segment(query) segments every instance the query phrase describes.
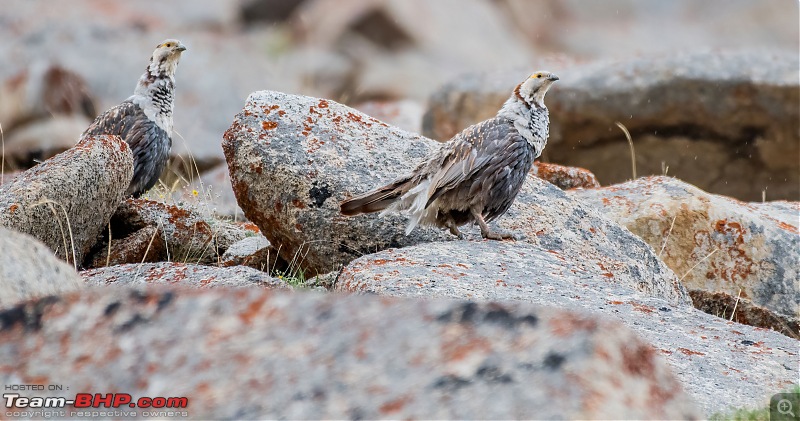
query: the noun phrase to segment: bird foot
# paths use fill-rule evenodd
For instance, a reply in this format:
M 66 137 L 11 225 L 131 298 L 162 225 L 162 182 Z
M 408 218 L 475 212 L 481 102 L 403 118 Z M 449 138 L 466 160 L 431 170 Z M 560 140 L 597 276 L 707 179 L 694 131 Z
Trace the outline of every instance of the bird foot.
M 517 239 L 513 234 L 506 232 L 499 232 L 490 230 L 486 230 L 481 232 L 483 238 L 500 241 L 505 240 L 512 240 L 516 241 Z
M 452 225 L 449 228 L 450 233 L 455 236 L 460 240 L 464 240 L 465 237 L 464 236 L 457 227 L 456 227 Z

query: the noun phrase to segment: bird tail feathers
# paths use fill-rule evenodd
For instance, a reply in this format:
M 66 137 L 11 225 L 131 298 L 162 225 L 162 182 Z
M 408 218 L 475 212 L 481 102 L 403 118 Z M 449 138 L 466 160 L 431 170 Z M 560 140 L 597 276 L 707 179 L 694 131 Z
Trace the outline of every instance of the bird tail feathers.
M 401 179 L 384 186 L 378 188 L 344 201 L 340 205 L 340 214 L 347 216 L 353 216 L 364 213 L 371 213 L 385 210 L 411 188 L 410 179 Z
M 413 230 L 427 215 L 429 192 L 431 181 L 426 179 L 416 185 L 412 184 L 411 179 L 403 179 L 342 202 L 340 206 L 341 214 L 348 216 L 381 211 L 381 216 L 388 213 L 406 211 L 410 214 L 409 222 L 406 231 L 406 235 L 410 234 Z
M 396 200 L 381 213 L 382 217 L 385 213 L 407 211 L 410 215 L 409 221 L 406 230 L 406 235 L 409 235 L 413 230 L 421 221 L 426 214 L 427 200 L 429 194 L 430 180 L 426 179 L 406 192 L 397 200 Z

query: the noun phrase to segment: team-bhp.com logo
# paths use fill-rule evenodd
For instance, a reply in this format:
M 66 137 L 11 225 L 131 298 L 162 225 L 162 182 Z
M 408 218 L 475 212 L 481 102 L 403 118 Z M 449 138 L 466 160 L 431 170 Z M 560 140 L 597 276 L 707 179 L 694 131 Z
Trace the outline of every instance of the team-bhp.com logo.
M 24 397 L 17 393 L 4 393 L 3 397 L 6 408 L 63 408 L 69 405 L 75 408 L 119 408 L 123 407 L 136 408 L 188 408 L 188 397 L 141 397 L 134 401 L 130 394 L 122 393 L 95 394 L 83 393 L 78 393 L 73 400 L 65 397 Z

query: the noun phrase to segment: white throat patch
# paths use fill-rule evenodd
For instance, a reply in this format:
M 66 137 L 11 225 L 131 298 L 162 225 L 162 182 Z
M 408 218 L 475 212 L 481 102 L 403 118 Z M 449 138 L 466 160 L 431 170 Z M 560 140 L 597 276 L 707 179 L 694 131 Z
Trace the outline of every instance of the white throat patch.
M 515 94 L 504 103 L 497 116 L 506 118 L 512 121 L 517 130 L 529 144 L 533 147 L 536 152 L 536 158 L 540 155 L 546 145 L 549 134 L 549 116 L 548 109 L 543 106 L 533 105 L 529 106 L 518 98 Z

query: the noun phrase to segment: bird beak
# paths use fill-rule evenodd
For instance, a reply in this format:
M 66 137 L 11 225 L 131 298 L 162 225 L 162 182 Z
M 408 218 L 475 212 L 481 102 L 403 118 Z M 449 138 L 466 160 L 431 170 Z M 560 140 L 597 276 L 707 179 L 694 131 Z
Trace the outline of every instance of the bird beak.
M 548 78 L 549 80 L 554 82 L 559 80 L 559 77 L 553 74 L 551 74 Z
M 182 45 L 184 44 L 180 44 L 176 47 L 176 51 L 182 52 L 183 51 L 187 50 L 186 46 Z

